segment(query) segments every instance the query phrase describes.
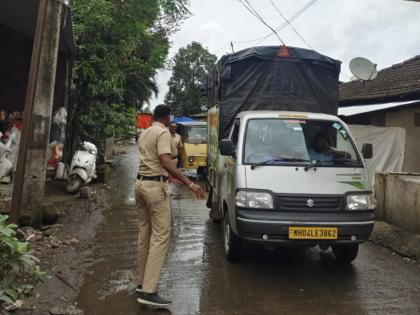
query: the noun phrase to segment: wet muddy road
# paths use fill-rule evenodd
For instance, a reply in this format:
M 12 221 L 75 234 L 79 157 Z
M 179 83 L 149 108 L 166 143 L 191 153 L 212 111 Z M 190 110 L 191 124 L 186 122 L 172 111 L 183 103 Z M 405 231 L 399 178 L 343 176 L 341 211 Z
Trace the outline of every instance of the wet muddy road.
M 97 235 L 92 263 L 79 297 L 79 307 L 88 315 L 178 314 L 182 315 L 203 314 L 312 314 L 420 314 L 420 266 L 406 262 L 402 257 L 393 254 L 388 250 L 369 243 L 362 245 L 357 260 L 351 265 L 346 266 L 338 265 L 330 252 L 321 252 L 317 249 L 282 249 L 272 252 L 261 249 L 250 249 L 242 262 L 235 264 L 228 263 L 223 257 L 222 236 L 222 227 L 209 220 L 205 202 L 196 200 L 188 190 L 181 187 L 173 186 L 173 236 L 169 256 L 162 276 L 160 288 L 162 295 L 172 299 L 173 305 L 166 310 L 143 307 L 136 302 L 133 281 L 136 262 L 137 224 L 133 187 L 136 170 L 136 150 L 133 145 L 117 162 L 113 172 L 119 174 L 118 189 L 112 191 L 113 197 L 112 209 L 105 213 L 106 218 Z

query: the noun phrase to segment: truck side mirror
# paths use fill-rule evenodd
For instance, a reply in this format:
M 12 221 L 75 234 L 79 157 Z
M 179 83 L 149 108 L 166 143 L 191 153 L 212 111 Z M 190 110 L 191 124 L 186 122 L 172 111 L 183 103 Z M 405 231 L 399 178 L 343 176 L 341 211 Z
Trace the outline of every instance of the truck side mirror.
M 231 139 L 222 139 L 220 145 L 220 151 L 221 155 L 226 156 L 234 156 L 236 152 L 236 149 Z
M 368 143 L 364 143 L 362 146 L 362 154 L 365 159 L 371 159 L 373 156 L 373 148 L 372 144 Z

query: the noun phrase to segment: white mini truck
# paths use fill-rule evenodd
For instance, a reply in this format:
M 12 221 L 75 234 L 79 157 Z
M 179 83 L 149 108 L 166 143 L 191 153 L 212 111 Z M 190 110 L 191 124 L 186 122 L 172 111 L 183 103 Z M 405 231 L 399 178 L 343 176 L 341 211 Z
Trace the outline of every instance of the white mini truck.
M 220 208 L 223 212 L 224 220 L 224 236 L 226 256 L 230 259 L 236 259 L 240 254 L 242 240 L 268 244 L 301 245 L 311 246 L 319 244 L 321 248 L 332 247 L 337 259 L 343 261 L 351 261 L 357 257 L 358 244 L 367 240 L 373 229 L 374 221 L 372 187 L 365 168 L 362 156 L 369 158 L 371 154 L 371 147 L 367 144 L 361 154 L 355 145 L 345 124 L 337 117 L 323 114 L 282 112 L 258 112 L 243 112 L 237 116 L 228 138 L 221 141 L 220 151 L 223 157 L 221 165 L 222 177 L 221 181 Z M 318 148 L 320 139 L 326 139 L 328 146 Z M 314 141 L 308 149 L 307 139 Z
M 368 240 L 374 225 L 374 203 L 371 184 L 363 160 L 372 157 L 372 146 L 368 143 L 363 145 L 360 153 L 345 123 L 336 116 L 331 114 L 286 110 L 239 110 L 227 126 L 223 126 L 225 117 L 222 111 L 224 103 L 220 101 L 209 109 L 209 142 L 208 155 L 210 192 L 207 206 L 211 208 L 210 217 L 215 221 L 224 221 L 224 245 L 226 257 L 230 260 L 238 259 L 241 255 L 244 241 L 273 246 L 312 246 L 319 245 L 323 250 L 331 247 L 338 261 L 351 262 L 357 257 L 359 244 Z

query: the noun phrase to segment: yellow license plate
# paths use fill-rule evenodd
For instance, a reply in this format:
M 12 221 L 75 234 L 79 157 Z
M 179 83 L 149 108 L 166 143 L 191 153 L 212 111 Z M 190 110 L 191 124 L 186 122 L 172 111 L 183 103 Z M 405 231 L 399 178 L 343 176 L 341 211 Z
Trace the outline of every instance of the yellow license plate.
M 319 240 L 334 240 L 338 238 L 338 232 L 337 228 L 333 227 L 289 227 L 289 239 L 300 239 L 304 240 L 308 239 L 310 240 L 314 239 Z

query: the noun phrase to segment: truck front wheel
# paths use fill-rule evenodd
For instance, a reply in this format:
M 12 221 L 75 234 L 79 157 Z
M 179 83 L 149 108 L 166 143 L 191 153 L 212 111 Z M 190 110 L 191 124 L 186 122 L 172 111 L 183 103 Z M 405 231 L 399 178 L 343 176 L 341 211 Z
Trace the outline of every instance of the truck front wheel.
M 228 261 L 238 261 L 241 255 L 242 247 L 241 241 L 235 234 L 231 229 L 230 224 L 229 215 L 227 211 L 224 220 L 224 247 L 225 255 Z
M 356 259 L 358 253 L 359 245 L 360 244 L 351 244 L 349 245 L 336 245 L 332 246 L 332 249 L 337 261 L 344 263 L 349 263 Z

